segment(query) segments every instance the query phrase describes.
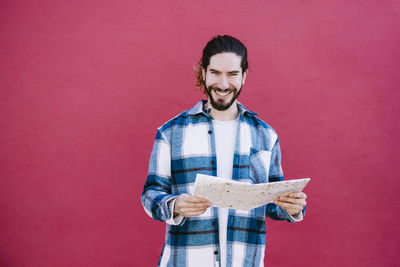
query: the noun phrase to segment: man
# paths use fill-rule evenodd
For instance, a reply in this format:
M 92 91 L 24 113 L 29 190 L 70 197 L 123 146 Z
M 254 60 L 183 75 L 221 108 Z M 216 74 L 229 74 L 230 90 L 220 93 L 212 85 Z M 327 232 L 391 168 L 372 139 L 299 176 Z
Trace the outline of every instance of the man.
M 263 266 L 266 236 L 265 227 L 265 217 L 292 222 L 302 220 L 305 211 L 306 195 L 301 192 L 293 192 L 280 196 L 276 203 L 249 210 L 237 210 L 211 207 L 211 203 L 206 199 L 193 196 L 195 178 L 198 173 L 226 178 L 248 183 L 262 183 L 280 181 L 284 179 L 281 164 L 281 153 L 277 135 L 271 127 L 257 117 L 255 113 L 248 110 L 236 100 L 240 93 L 248 72 L 247 49 L 240 41 L 232 37 L 226 35 L 215 37 L 206 44 L 197 74 L 197 86 L 203 86 L 208 99 L 200 101 L 193 107 L 167 122 L 158 129 L 154 146 L 150 159 L 148 175 L 142 195 L 142 203 L 147 214 L 154 219 L 166 222 L 166 239 L 159 262 L 159 266 L 223 266 Z

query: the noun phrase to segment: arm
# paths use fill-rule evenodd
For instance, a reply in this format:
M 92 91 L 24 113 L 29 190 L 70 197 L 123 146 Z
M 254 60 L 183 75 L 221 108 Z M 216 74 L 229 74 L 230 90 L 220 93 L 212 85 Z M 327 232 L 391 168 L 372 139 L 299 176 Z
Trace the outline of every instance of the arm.
M 150 158 L 147 178 L 141 197 L 142 204 L 147 214 L 153 219 L 161 221 L 166 221 L 172 218 L 173 215 L 168 205 L 177 195 L 171 194 L 171 148 L 169 143 L 159 129 L 157 132 L 156 137 Z
M 189 217 L 202 214 L 211 205 L 210 202 L 204 199 L 186 194 L 171 194 L 171 146 L 160 130 L 158 130 L 150 159 L 149 166 L 148 175 L 141 198 L 143 207 L 148 215 L 155 220 L 164 221 L 169 224 L 174 225 L 180 225 L 184 223 L 187 217 Z
M 292 197 L 288 194 L 283 195 L 278 199 L 281 200 L 274 203 L 269 203 L 266 207 L 266 216 L 272 219 L 277 220 L 286 220 L 292 223 L 296 221 L 301 221 L 306 209 L 305 205 L 305 201 L 306 195 L 303 193 L 293 193 Z M 283 181 L 284 177 L 281 165 L 281 152 L 278 137 L 271 151 L 271 157 L 269 175 L 269 182 Z

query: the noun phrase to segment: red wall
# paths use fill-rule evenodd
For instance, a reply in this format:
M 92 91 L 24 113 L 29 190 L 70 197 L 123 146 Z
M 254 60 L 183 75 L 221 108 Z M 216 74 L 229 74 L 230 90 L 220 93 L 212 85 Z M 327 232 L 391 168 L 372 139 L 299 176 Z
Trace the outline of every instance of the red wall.
M 218 34 L 231 34 L 241 39 L 248 46 L 250 70 L 240 101 L 277 129 L 283 150 L 283 166 L 287 178 L 312 177 L 305 191 L 308 195 L 308 212 L 303 223 L 293 224 L 268 220 L 266 264 L 270 266 L 394 266 L 400 264 L 399 243 L 399 143 L 400 27 L 400 3 L 394 0 L 380 1 L 208 1 L 4 1 L 0 1 L 0 213 L 0 266 L 156 266 L 164 237 L 164 224 L 150 219 L 141 208 L 140 195 L 146 176 L 148 160 L 157 127 L 204 97 L 195 89 L 193 69 L 207 40 Z

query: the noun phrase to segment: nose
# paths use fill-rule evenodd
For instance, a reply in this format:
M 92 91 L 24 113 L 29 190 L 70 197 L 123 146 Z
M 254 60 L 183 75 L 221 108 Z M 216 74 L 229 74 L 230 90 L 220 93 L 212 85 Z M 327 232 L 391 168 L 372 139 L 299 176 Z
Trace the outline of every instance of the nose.
M 221 75 L 221 77 L 218 83 L 218 87 L 223 90 L 227 89 L 228 87 L 229 89 L 229 84 L 226 76 L 225 75 Z

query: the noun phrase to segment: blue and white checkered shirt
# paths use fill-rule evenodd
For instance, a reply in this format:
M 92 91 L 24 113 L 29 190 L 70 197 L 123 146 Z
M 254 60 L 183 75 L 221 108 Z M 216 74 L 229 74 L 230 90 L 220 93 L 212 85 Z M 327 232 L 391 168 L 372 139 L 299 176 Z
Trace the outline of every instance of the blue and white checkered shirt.
M 196 175 L 199 173 L 217 176 L 217 164 L 214 131 L 211 117 L 204 109 L 204 99 L 193 107 L 170 120 L 158 129 L 149 164 L 148 175 L 142 195 L 142 204 L 147 214 L 154 219 L 167 222 L 166 227 L 166 239 L 158 265 L 165 266 L 190 267 L 194 266 L 211 267 L 219 266 L 220 260 L 218 226 L 218 210 L 214 207 L 208 208 L 206 212 L 200 215 L 181 219 L 179 224 L 175 224 L 168 203 L 182 193 L 193 194 Z M 273 128 L 258 118 L 254 112 L 248 110 L 238 102 L 239 115 L 234 154 L 232 180 L 254 183 L 264 183 L 284 180 L 281 164 L 281 153 L 277 135 Z M 296 221 L 283 209 L 271 203 L 265 206 L 249 210 L 229 210 L 227 233 L 227 267 L 236 266 L 263 266 L 266 240 L 265 217 L 269 217 L 276 220 Z

